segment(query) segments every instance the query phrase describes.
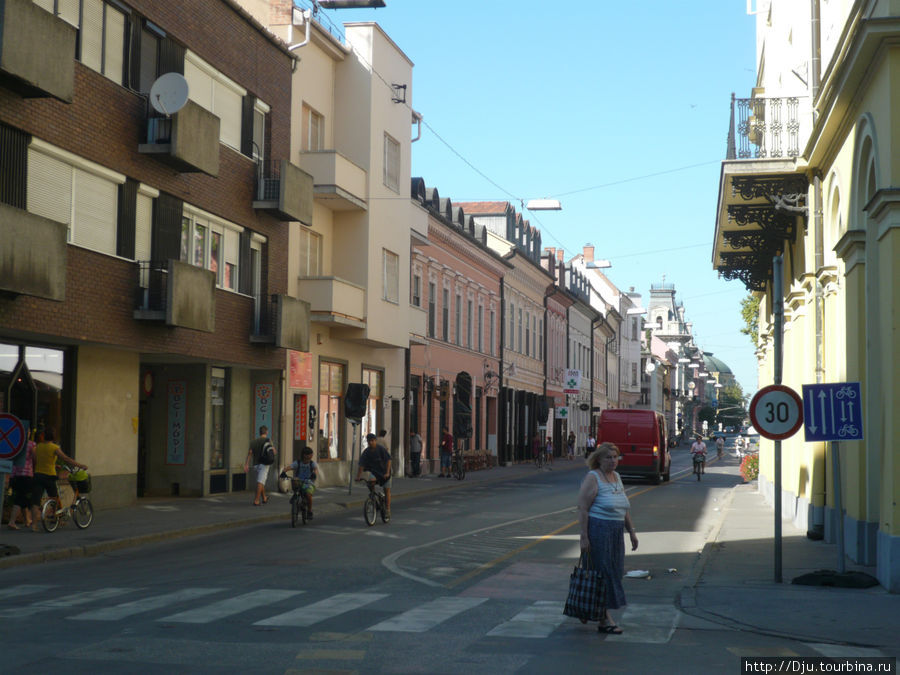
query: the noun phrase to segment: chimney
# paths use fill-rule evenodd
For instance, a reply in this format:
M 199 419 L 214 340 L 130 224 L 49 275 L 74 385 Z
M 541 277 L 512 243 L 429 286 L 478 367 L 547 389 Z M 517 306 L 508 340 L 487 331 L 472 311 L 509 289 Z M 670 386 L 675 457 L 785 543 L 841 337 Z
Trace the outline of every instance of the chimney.
M 555 258 L 556 253 L 554 252 L 556 251 L 555 247 L 545 247 L 544 250 L 544 256 L 548 257 L 552 259 Z
M 564 250 L 559 248 L 556 252 L 556 254 L 557 262 L 561 263 L 564 262 Z
M 590 244 L 586 244 L 583 248 L 583 257 L 585 263 L 594 263 L 594 246 Z

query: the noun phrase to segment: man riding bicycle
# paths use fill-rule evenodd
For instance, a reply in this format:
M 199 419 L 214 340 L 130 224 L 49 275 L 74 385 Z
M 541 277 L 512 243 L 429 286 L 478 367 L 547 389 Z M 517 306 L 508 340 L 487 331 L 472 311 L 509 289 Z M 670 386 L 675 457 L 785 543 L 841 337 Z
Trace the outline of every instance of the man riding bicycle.
M 698 434 L 690 450 L 693 461 L 695 464 L 695 473 L 701 474 L 705 473 L 705 465 L 707 450 L 706 444 L 702 441 L 702 437 Z
M 291 465 L 283 469 L 280 475 L 282 479 L 287 477 L 286 471 L 292 471 L 295 479 L 300 480 L 300 496 L 306 500 L 307 504 L 307 519 L 313 520 L 312 502 L 312 498 L 315 488 L 314 483 L 317 478 L 317 463 L 312 459 L 313 451 L 309 446 L 304 446 L 301 450 L 301 459 L 293 462 Z
M 376 434 L 368 433 L 366 439 L 368 445 L 361 455 L 356 480 L 359 481 L 363 480 L 362 471 L 368 472 L 365 480 L 374 481 L 383 487 L 385 495 L 385 504 L 388 517 L 390 516 L 392 475 L 391 470 L 391 458 L 389 452 L 382 446 L 378 444 Z

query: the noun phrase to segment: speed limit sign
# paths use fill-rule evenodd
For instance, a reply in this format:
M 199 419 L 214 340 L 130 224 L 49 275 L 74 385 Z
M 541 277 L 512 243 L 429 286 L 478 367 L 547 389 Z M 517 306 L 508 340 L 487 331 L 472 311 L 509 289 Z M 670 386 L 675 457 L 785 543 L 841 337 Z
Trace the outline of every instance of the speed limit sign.
M 796 392 L 787 386 L 779 385 L 769 385 L 758 391 L 751 401 L 749 409 L 752 424 L 761 435 L 771 440 L 781 440 L 789 437 L 796 433 L 803 424 L 803 411 L 802 400 Z

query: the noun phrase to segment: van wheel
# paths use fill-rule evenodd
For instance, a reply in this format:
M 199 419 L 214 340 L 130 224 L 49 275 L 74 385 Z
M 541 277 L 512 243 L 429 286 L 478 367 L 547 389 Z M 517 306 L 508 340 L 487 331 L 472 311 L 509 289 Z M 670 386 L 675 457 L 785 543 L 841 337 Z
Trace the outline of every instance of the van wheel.
M 658 473 L 653 476 L 652 481 L 653 485 L 659 485 L 661 482 L 662 476 Z
M 663 479 L 666 483 L 670 481 L 670 466 L 663 475 Z

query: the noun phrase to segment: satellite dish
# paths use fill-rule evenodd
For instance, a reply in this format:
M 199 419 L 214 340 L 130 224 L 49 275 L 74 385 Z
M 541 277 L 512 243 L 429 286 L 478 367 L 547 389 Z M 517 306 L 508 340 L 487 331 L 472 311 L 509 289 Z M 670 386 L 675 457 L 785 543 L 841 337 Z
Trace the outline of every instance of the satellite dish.
M 186 79 L 180 74 L 176 72 L 170 72 L 159 77 L 152 86 L 150 92 L 150 103 L 155 110 L 168 116 L 177 112 L 186 104 L 188 97 L 188 85 Z

